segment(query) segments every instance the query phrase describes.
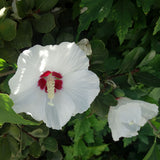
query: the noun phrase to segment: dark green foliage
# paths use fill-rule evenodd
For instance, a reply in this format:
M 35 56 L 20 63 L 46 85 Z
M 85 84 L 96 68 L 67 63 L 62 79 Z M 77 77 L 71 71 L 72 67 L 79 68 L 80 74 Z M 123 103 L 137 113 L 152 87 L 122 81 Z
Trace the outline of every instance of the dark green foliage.
M 160 105 L 160 17 L 159 13 L 160 5 L 160 0 L 58 0 L 15 0 L 15 5 L 12 4 L 13 0 L 0 0 L 0 94 L 0 160 L 30 160 L 34 159 L 47 160 L 125 160 L 160 160 L 160 117 L 159 115 L 149 122 L 156 127 L 151 127 L 147 124 L 143 126 L 136 137 L 128 138 L 122 138 L 118 143 L 112 140 L 111 133 L 107 121 L 107 117 L 110 106 L 116 106 L 118 97 L 127 97 L 142 100 Z M 11 94 L 8 84 L 9 80 L 15 72 L 16 68 L 17 58 L 22 51 L 37 44 L 43 45 L 58 44 L 64 41 L 78 41 L 82 38 L 89 38 L 92 49 L 92 55 L 88 56 L 90 63 L 89 69 L 96 73 L 100 80 L 100 92 L 91 105 L 90 109 L 84 113 L 76 115 L 59 131 L 50 129 L 42 122 L 38 123 L 28 115 L 24 114 L 18 115 L 12 109 L 13 103 L 7 94 Z

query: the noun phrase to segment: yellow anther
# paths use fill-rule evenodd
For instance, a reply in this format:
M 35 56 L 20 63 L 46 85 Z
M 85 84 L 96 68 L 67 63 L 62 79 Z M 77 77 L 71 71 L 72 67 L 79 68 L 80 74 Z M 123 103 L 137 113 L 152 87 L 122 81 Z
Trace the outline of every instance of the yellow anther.
M 52 101 L 54 97 L 55 83 L 54 77 L 50 74 L 47 78 L 47 83 L 46 84 L 47 86 L 48 98 L 50 101 L 47 103 L 52 106 L 54 105 Z

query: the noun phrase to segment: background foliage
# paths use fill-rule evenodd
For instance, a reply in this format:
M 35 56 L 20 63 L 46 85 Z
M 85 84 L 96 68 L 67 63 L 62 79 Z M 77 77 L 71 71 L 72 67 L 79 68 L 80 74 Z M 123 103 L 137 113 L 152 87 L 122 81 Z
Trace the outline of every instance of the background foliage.
M 117 142 L 112 141 L 111 133 L 107 123 L 107 115 L 109 107 L 117 104 L 117 97 L 127 96 L 133 99 L 138 99 L 153 103 L 160 105 L 160 16 L 159 12 L 160 8 L 160 0 L 13 0 L 0 0 L 0 93 L 0 159 L 7 160 L 30 160 L 34 159 L 49 160 L 115 160 L 160 160 L 160 145 L 159 141 L 160 133 L 160 115 L 150 122 L 156 127 L 153 129 L 147 124 L 141 128 L 138 136 L 131 138 L 123 138 Z M 90 62 L 90 69 L 96 73 L 99 77 L 101 82 L 101 91 L 93 103 L 88 111 L 80 115 L 79 114 L 72 118 L 63 129 L 59 131 L 47 128 L 43 122 L 37 122 L 25 114 L 17 115 L 12 109 L 13 102 L 8 95 L 10 92 L 8 84 L 8 80 L 12 77 L 16 69 L 16 63 L 18 55 L 25 49 L 37 44 L 45 45 L 52 44 L 58 44 L 63 41 L 78 41 L 83 38 L 88 38 L 91 44 L 93 53 L 89 56 Z

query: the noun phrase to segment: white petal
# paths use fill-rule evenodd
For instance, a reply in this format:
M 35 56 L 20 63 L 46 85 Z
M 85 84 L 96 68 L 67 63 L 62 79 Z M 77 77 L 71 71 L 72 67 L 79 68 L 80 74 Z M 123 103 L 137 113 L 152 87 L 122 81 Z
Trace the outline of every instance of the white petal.
M 53 100 L 53 102 L 54 106 L 51 106 L 46 103 L 45 112 L 45 116 L 44 121 L 48 127 L 52 127 L 54 129 L 60 129 L 68 122 L 75 111 L 75 105 L 70 97 L 63 91 L 57 91 Z
M 119 140 L 120 137 L 130 137 L 135 136 L 139 133 L 136 131 L 139 131 L 141 126 L 142 126 L 150 119 L 154 117 L 158 114 L 158 107 L 154 104 L 152 104 L 138 100 L 132 100 L 128 98 L 120 98 L 116 107 L 110 107 L 110 109 L 108 115 L 108 120 L 110 129 L 111 127 L 112 136 L 115 141 Z
M 35 46 L 25 51 L 22 53 L 21 53 L 18 59 L 18 63 L 17 65 L 18 67 L 16 72 L 14 76 L 10 79 L 9 84 L 11 91 L 11 93 L 15 95 L 19 93 L 23 92 L 28 89 L 32 87 L 31 86 L 35 85 L 37 86 L 39 78 L 43 71 L 46 64 L 46 61 L 48 56 L 48 52 L 45 48 L 38 45 Z
M 154 104 L 152 104 L 145 102 L 141 101 L 137 101 L 137 102 L 139 105 L 141 109 L 142 117 L 141 122 L 141 126 L 143 126 L 148 120 L 153 118 L 153 117 L 157 116 L 158 112 L 158 106 Z
M 75 72 L 65 75 L 63 78 L 63 89 L 72 99 L 76 106 L 76 109 L 74 113 L 73 114 L 81 113 L 87 110 L 90 106 L 90 105 L 95 98 L 98 94 L 100 90 L 99 85 L 99 80 L 97 76 L 93 72 L 86 70 L 83 70 Z
M 110 127 L 112 132 L 112 136 L 115 141 L 119 140 L 120 137 L 130 137 L 135 136 L 139 133 L 136 132 L 140 129 L 140 126 L 137 124 L 140 123 L 141 117 L 141 111 L 139 107 L 136 107 L 132 106 L 132 108 L 124 105 L 125 106 L 118 107 L 120 106 L 114 107 L 110 107 L 109 114 L 108 112 L 108 117 L 109 127 Z
M 58 45 L 50 46 L 52 45 L 46 46 L 46 48 L 49 52 L 50 53 L 49 56 L 46 67 L 46 70 L 55 71 L 60 73 L 63 75 L 79 70 L 88 69 L 89 63 L 89 61 L 85 53 L 74 43 L 64 42 Z
M 42 92 L 39 87 L 37 87 L 33 86 L 32 88 L 25 91 L 26 92 L 21 92 L 21 93 L 17 95 L 19 96 L 11 94 L 10 96 L 12 99 L 14 103 L 14 104 L 13 108 L 16 113 L 22 113 L 20 112 L 30 113 L 33 118 L 39 121 L 44 119 L 45 114 L 44 109 L 45 111 L 46 99 L 46 94 L 43 90 Z

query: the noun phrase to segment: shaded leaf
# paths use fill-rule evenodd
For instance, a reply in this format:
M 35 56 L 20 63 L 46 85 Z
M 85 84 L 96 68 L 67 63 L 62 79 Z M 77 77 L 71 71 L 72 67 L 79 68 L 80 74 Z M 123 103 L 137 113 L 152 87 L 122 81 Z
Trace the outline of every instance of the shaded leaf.
M 0 21 L 0 38 L 1 36 L 4 40 L 9 41 L 13 40 L 15 38 L 16 34 L 16 29 L 17 23 L 14 21 L 8 18 L 3 21 Z
M 42 33 L 47 33 L 51 31 L 55 26 L 55 20 L 53 14 L 49 13 L 48 13 L 41 15 L 40 18 L 38 18 L 33 21 L 33 25 L 36 31 Z
M 36 158 L 40 157 L 41 152 L 41 148 L 39 143 L 36 141 L 34 142 L 30 145 L 29 151 L 31 152 L 29 152 L 32 156 Z
M 36 9 L 40 11 L 41 12 L 49 11 L 51 9 L 55 6 L 58 1 L 59 0 L 44 0 L 46 1 L 42 0 L 35 0 L 35 3 Z
M 56 140 L 54 139 L 56 138 L 50 137 L 46 137 L 48 138 L 44 139 L 43 144 L 46 149 L 47 150 L 51 152 L 55 152 L 58 148 L 58 145 Z
M 87 7 L 87 9 L 82 15 L 81 14 L 79 19 L 80 23 L 78 29 L 78 33 L 80 34 L 83 30 L 87 30 L 91 22 L 97 19 L 98 19 L 99 22 L 102 22 L 104 18 L 108 16 L 109 13 L 112 6 L 113 0 L 106 0 L 108 1 L 104 0 L 98 1 L 86 0 L 82 0 L 80 6 L 83 7 Z

